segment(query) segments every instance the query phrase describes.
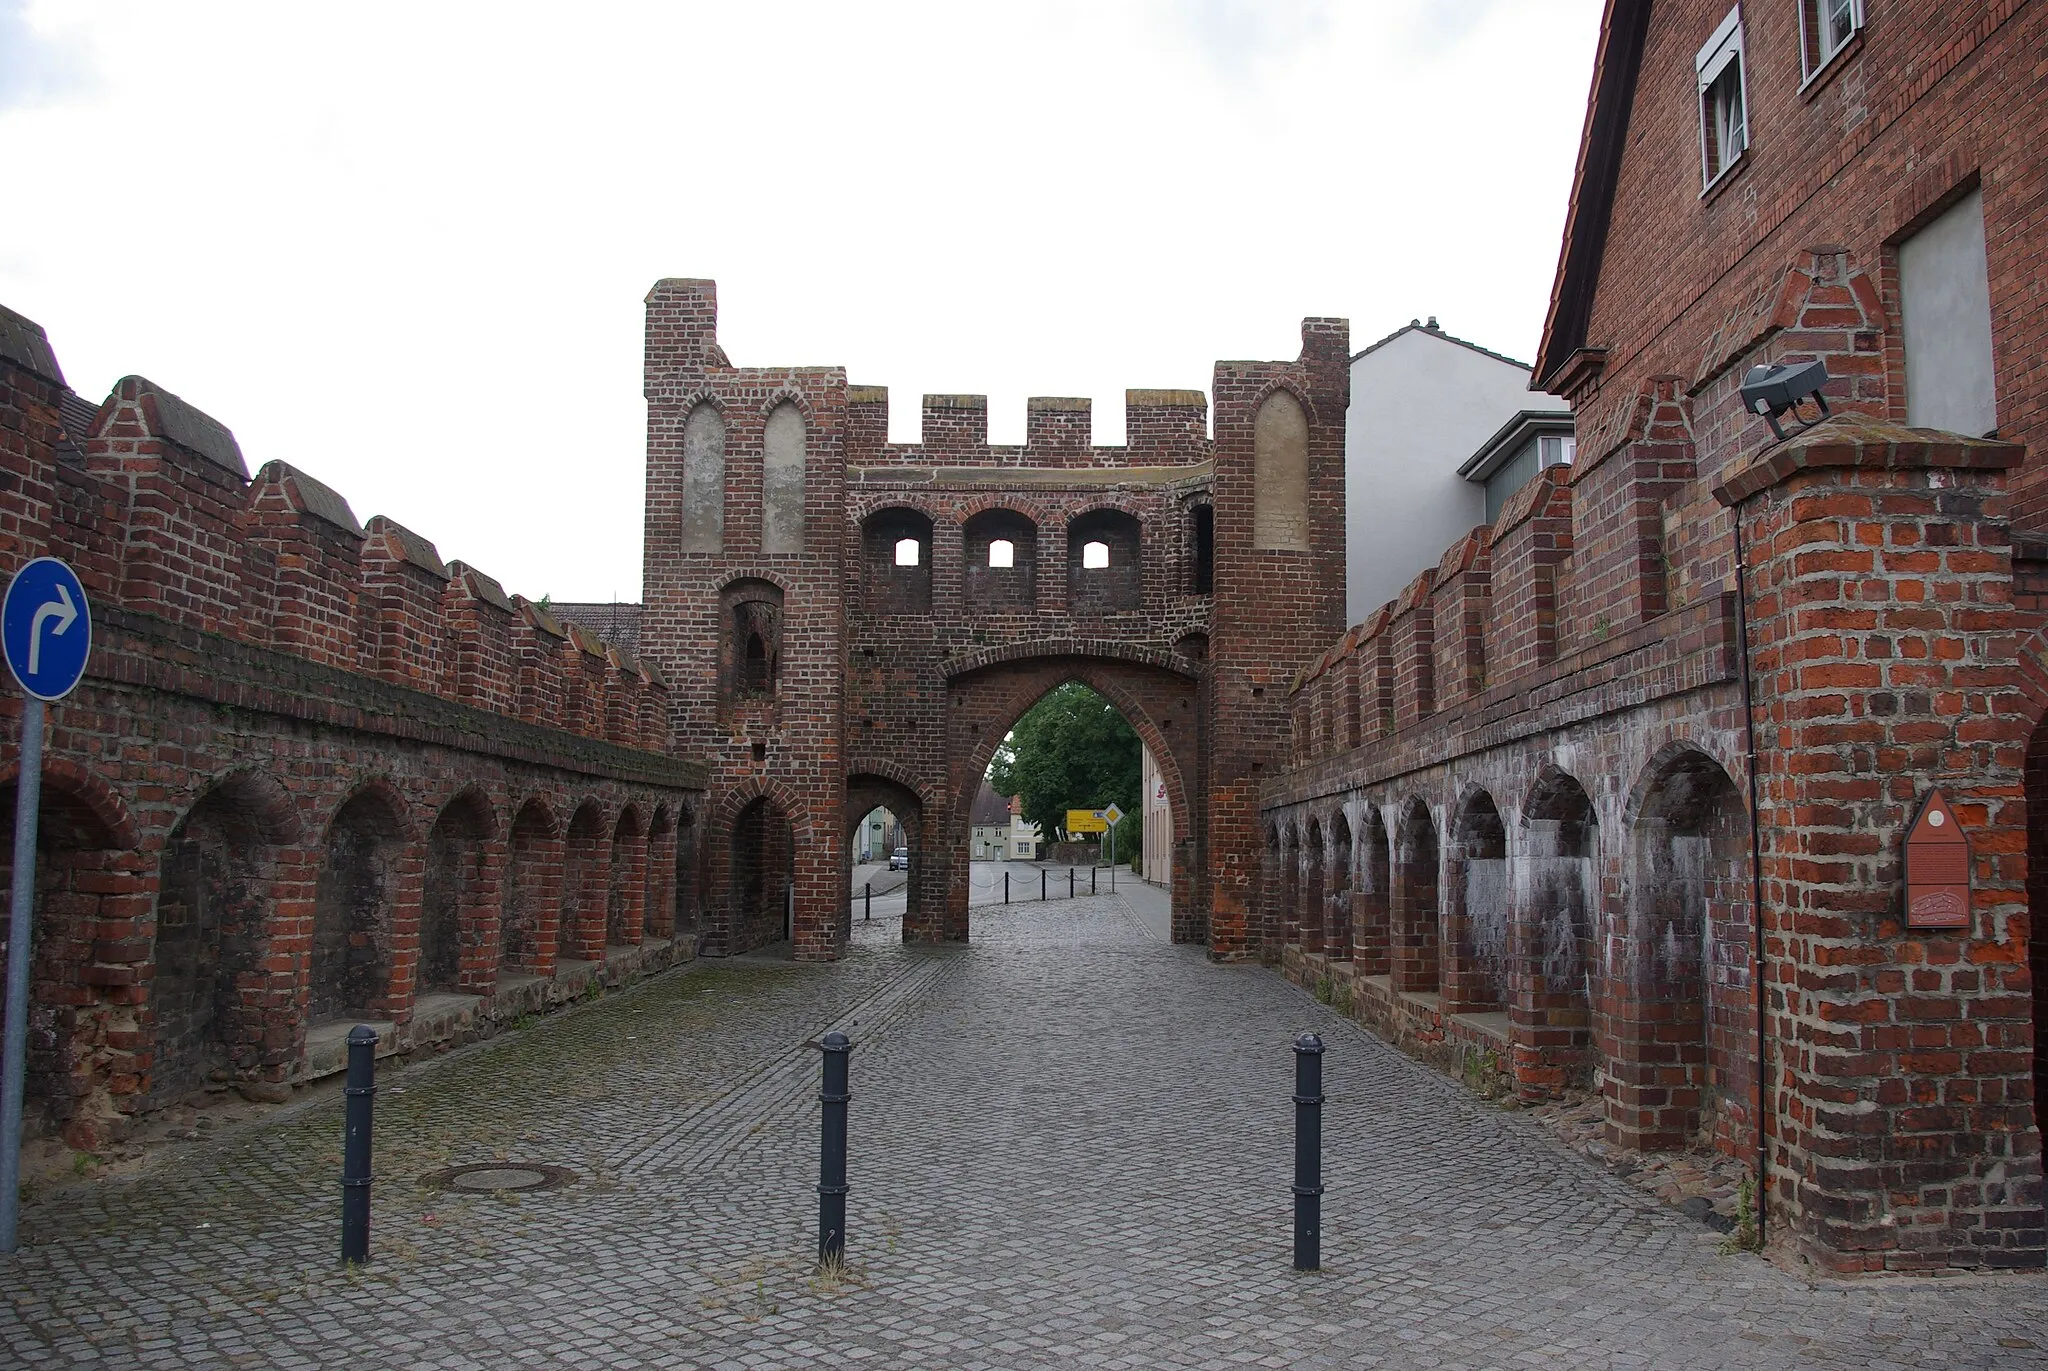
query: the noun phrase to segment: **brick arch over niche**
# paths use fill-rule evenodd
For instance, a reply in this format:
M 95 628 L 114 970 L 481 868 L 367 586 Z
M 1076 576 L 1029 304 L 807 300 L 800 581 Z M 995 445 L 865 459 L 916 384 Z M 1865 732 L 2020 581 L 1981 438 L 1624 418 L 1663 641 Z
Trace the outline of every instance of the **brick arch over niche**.
M 1173 936 L 1176 941 L 1203 942 L 1207 935 L 1206 908 L 1201 901 L 1199 835 L 1205 828 L 1192 804 L 1199 795 L 1197 717 L 1200 684 L 1186 673 L 1116 657 L 1057 656 L 1015 659 L 957 675 L 948 682 L 950 814 L 931 817 L 932 832 L 947 834 L 945 848 L 965 852 L 973 798 L 998 744 L 1020 717 L 1054 688 L 1071 681 L 1082 683 L 1108 699 L 1129 721 L 1155 759 L 1166 787 L 1176 836 L 1172 865 Z M 921 936 L 961 940 L 969 936 L 968 867 L 950 862 L 939 922 Z

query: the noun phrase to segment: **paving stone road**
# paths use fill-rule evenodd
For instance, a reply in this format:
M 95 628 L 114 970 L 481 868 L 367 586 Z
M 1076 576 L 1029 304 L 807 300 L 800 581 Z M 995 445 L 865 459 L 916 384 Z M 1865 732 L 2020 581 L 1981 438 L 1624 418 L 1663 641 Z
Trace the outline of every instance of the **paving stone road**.
M 1806 1284 L 1752 1257 L 1718 1255 L 1718 1236 L 1568 1153 L 1528 1119 L 1495 1110 L 1331 1013 L 1268 970 L 1210 966 L 1197 950 L 1167 945 L 1158 897 L 1137 893 L 977 912 L 973 946 L 906 950 L 893 920 L 860 927 L 854 953 L 829 968 L 750 958 L 699 965 L 383 1080 L 378 1106 L 373 1266 L 351 1275 L 336 1269 L 340 1101 L 312 1099 L 231 1137 L 163 1155 L 141 1179 L 77 1189 L 27 1208 L 23 1256 L 0 1267 L 0 1364 L 12 1366 L 497 1368 L 1150 1367 L 2009 1367 L 2048 1365 L 2048 1278 L 2033 1274 L 1936 1280 Z M 837 1025 L 854 1036 L 849 1279 L 827 1284 L 812 1275 L 817 1057 L 803 1043 Z M 1289 1270 L 1290 1040 L 1307 1027 L 1326 1037 L 1326 1271 L 1300 1276 Z M 413 1178 L 447 1165 L 502 1159 L 573 1167 L 577 1183 L 529 1196 L 464 1196 L 421 1189 Z

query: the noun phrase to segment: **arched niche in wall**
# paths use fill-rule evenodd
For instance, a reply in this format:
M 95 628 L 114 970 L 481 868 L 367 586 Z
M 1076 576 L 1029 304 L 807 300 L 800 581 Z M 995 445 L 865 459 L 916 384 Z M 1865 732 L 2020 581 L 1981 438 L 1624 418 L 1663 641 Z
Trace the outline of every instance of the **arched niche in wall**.
M 724 626 L 721 675 L 726 694 L 734 700 L 772 696 L 776 691 L 780 675 L 784 598 L 781 588 L 763 579 L 745 579 L 730 584 L 721 594 L 721 615 Z
M 1035 607 L 1036 583 L 1037 525 L 1026 516 L 1011 510 L 993 508 L 970 517 L 965 524 L 965 556 L 964 579 L 968 612 L 1030 611 Z
M 1102 614 L 1142 607 L 1142 551 L 1140 522 L 1130 514 L 1114 509 L 1096 509 L 1077 516 L 1068 524 L 1068 585 L 1070 609 L 1077 614 Z
M 771 554 L 803 552 L 805 539 L 805 493 L 806 423 L 797 404 L 786 401 L 775 408 L 768 419 L 764 435 L 762 526 L 762 551 Z
M 1261 404 L 1254 424 L 1254 508 L 1253 547 L 1258 550 L 1308 551 L 1308 504 L 1308 422 L 1299 400 L 1287 390 L 1275 390 Z
M 684 552 L 723 552 L 724 538 L 726 424 L 716 407 L 708 402 L 699 404 L 689 416 L 684 429 L 681 547 Z
M 915 509 L 894 507 L 872 513 L 862 524 L 865 608 L 871 614 L 928 614 L 931 607 L 931 559 L 933 526 L 930 518 Z

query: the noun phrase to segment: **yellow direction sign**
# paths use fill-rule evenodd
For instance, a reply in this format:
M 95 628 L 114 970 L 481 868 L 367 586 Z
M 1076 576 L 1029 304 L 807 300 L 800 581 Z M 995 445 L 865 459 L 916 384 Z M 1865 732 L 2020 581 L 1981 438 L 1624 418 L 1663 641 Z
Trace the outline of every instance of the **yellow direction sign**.
M 1104 810 L 1069 809 L 1067 813 L 1066 828 L 1070 834 L 1083 833 L 1098 833 L 1107 831 L 1111 821 Z

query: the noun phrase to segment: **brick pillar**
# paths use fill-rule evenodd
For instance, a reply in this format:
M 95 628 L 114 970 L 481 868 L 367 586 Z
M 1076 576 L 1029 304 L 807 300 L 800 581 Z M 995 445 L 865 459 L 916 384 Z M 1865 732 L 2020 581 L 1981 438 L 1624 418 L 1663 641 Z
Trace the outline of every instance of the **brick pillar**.
M 2028 720 L 2019 694 L 2003 484 L 2023 453 L 2013 445 L 1936 435 L 1849 414 L 1761 452 L 1715 489 L 1737 511 L 1748 547 L 1750 624 L 1758 735 L 1769 1058 L 1770 1195 L 1776 1217 L 1819 1262 L 1838 1270 L 2040 1265 L 2044 1244 L 2039 1134 L 2032 1115 L 2022 772 Z M 1943 789 L 1973 845 L 1973 895 L 1969 926 L 1946 931 L 1904 926 L 1901 840 L 1928 790 Z

